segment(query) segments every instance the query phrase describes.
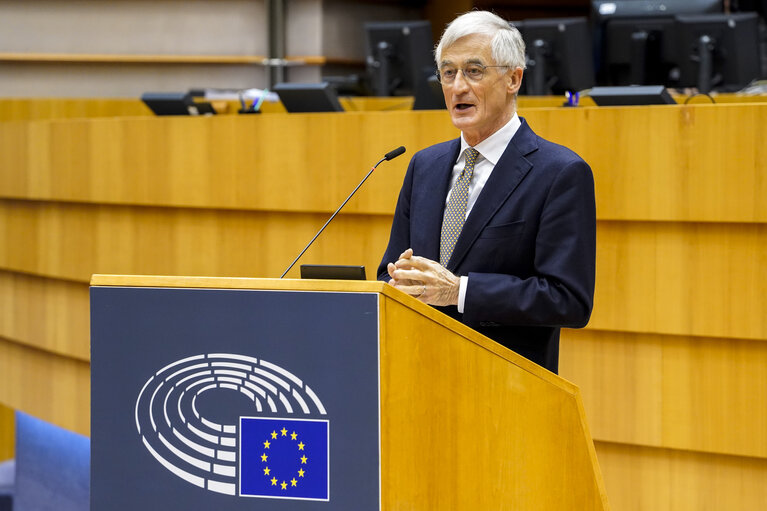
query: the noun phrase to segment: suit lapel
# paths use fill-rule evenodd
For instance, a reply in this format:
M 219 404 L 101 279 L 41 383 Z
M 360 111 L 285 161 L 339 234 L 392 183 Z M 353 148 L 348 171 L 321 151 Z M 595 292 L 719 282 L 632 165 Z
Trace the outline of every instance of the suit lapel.
M 458 239 L 447 268 L 452 271 L 456 269 L 478 237 L 480 233 L 517 187 L 524 178 L 531 170 L 533 165 L 525 156 L 537 149 L 536 137 L 523 118 L 522 123 L 493 170 L 469 215 Z

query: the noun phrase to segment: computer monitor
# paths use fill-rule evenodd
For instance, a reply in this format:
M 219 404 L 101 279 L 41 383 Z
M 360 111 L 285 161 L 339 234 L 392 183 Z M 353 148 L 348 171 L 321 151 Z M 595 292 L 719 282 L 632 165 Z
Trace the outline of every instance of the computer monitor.
M 312 83 L 277 83 L 272 89 L 278 95 L 283 105 L 289 113 L 310 112 L 342 112 L 343 108 L 340 103 L 335 89 L 328 82 Z
M 675 46 L 675 20 L 669 16 L 668 17 L 618 18 L 609 20 L 604 26 L 603 64 L 605 68 L 606 83 L 610 85 L 648 85 L 652 84 L 671 85 L 673 78 L 672 73 L 675 66 L 676 55 Z
M 147 92 L 141 95 L 142 102 L 156 115 L 160 116 L 175 115 L 211 115 L 216 113 L 209 102 L 195 101 L 191 93 L 185 92 Z
M 442 87 L 435 73 L 430 73 L 420 83 L 417 88 L 414 97 L 413 110 L 445 110 L 446 106 Z
M 696 87 L 700 93 L 707 93 L 713 90 L 724 92 L 740 90 L 754 80 L 759 78 L 761 73 L 760 49 L 758 31 L 758 15 L 754 13 L 735 13 L 737 14 L 680 15 L 676 17 L 677 29 L 677 63 L 679 67 L 679 87 Z
M 529 19 L 515 24 L 520 31 L 525 42 L 527 55 L 527 68 L 523 85 L 526 95 L 538 95 L 561 94 L 567 91 L 573 92 L 589 88 L 594 85 L 593 56 L 592 40 L 587 19 L 582 17 L 577 18 Z
M 598 106 L 624 106 L 677 104 L 663 85 L 633 85 L 631 86 L 606 86 L 594 87 L 589 91 L 589 95 Z
M 597 82 L 601 85 L 659 84 L 673 85 L 676 53 L 674 46 L 675 39 L 673 35 L 674 15 L 682 14 L 722 13 L 722 0 L 592 0 L 591 5 L 591 18 L 594 43 L 594 62 Z
M 434 71 L 436 67 L 434 62 L 431 24 L 427 21 L 400 21 L 396 22 L 370 22 L 364 24 L 367 42 L 367 68 L 371 83 L 371 88 L 375 96 L 391 96 L 414 95 L 420 80 L 423 80 L 427 70 Z

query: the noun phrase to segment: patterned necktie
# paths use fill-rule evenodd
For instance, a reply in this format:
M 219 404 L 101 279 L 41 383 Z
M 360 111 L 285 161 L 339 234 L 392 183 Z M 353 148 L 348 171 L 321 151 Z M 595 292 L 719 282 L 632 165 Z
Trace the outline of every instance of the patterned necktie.
M 466 150 L 466 163 L 461 174 L 451 190 L 449 199 L 445 208 L 441 233 L 440 248 L 440 264 L 446 266 L 451 256 L 465 221 L 470 182 L 472 178 L 475 164 L 479 152 L 471 147 Z

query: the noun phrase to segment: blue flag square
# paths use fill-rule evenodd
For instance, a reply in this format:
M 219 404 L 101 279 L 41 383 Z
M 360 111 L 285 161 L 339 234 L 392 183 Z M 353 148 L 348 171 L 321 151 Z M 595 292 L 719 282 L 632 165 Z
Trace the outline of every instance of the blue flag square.
M 296 419 L 240 417 L 240 494 L 246 496 L 303 500 L 329 500 L 329 421 Z

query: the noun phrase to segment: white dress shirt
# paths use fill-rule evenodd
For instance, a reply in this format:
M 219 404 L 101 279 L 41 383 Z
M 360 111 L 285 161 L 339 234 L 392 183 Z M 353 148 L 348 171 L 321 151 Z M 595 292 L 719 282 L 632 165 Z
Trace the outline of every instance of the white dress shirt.
M 467 218 L 498 161 L 521 124 L 518 116 L 515 112 L 509 122 L 500 129 L 474 147 L 479 153 L 475 163 L 473 175 L 469 187 L 469 193 L 466 211 Z M 470 146 L 465 140 L 462 132 L 461 137 L 461 147 L 458 158 L 453 168 L 449 190 L 451 190 L 464 168 L 466 160 L 465 152 Z M 468 281 L 468 276 L 461 276 L 459 290 L 458 311 L 463 314 Z M 447 193 L 446 204 L 451 193 Z

